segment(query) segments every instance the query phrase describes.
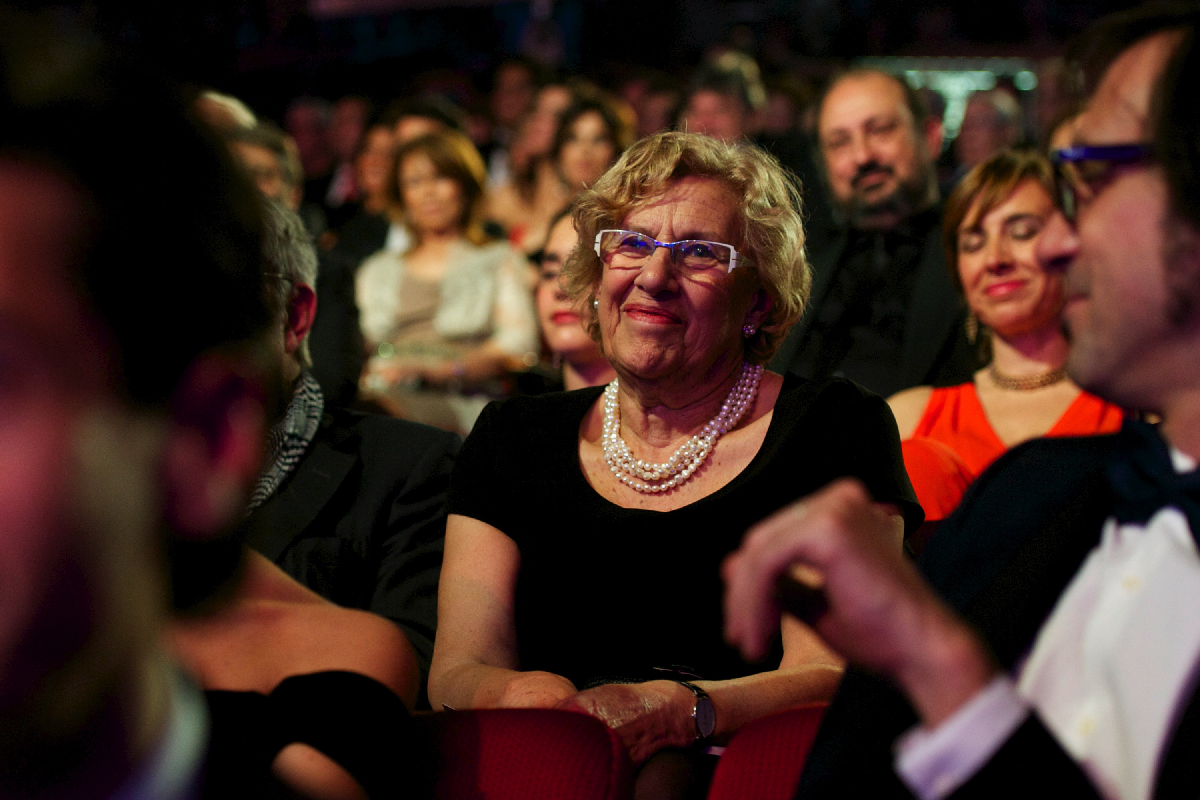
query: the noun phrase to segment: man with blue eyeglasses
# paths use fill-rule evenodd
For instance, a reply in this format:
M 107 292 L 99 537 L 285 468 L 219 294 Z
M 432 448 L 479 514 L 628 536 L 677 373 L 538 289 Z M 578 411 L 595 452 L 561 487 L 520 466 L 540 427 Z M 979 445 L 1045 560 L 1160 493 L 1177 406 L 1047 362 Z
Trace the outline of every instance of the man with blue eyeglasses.
M 790 607 L 809 618 L 823 637 L 853 663 L 820 731 L 798 792 L 801 797 L 1100 797 L 1127 800 L 1200 796 L 1200 490 L 1200 116 L 1194 100 L 1200 81 L 1200 6 L 1192 3 L 1132 12 L 1100 22 L 1085 41 L 1083 64 L 1106 67 L 1075 127 L 1074 145 L 1056 152 L 1063 209 L 1048 222 L 1036 255 L 1044 268 L 1066 274 L 1064 321 L 1071 345 L 1066 371 L 1080 386 L 1113 402 L 1162 417 L 1159 426 L 1131 420 L 1117 436 L 1033 441 L 1011 451 L 983 475 L 924 552 L 917 570 L 880 544 L 880 521 L 860 486 L 840 482 L 756 527 L 727 564 L 727 636 L 751 656 L 761 650 L 778 577 L 799 563 L 821 574 L 821 593 L 783 579 Z

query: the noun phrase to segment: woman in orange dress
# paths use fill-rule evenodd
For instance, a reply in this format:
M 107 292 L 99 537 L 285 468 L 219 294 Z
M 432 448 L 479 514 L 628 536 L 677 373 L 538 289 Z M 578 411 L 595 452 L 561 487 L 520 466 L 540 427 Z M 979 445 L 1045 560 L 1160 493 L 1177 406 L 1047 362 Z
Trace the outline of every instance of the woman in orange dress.
M 1034 437 L 1085 435 L 1117 431 L 1125 415 L 1122 409 L 1086 393 L 1067 378 L 1064 368 L 1069 348 L 1059 321 L 1064 300 L 1062 274 L 1043 272 L 1034 255 L 1040 233 L 1055 208 L 1053 170 L 1047 159 L 1034 151 L 1002 151 L 973 169 L 954 190 L 947 202 L 943 224 L 944 241 L 952 274 L 967 302 L 980 346 L 990 348 L 991 361 L 969 383 L 945 388 L 916 387 L 889 398 L 904 444 L 906 466 L 928 519 L 941 519 L 956 505 L 966 485 L 1009 448 Z

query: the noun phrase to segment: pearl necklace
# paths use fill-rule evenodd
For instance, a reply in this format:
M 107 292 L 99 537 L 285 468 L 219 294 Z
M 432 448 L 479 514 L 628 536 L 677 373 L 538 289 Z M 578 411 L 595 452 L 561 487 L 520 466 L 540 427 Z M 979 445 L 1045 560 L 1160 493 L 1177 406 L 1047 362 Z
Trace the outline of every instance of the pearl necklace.
M 720 436 L 734 428 L 754 401 L 764 370 L 763 366 L 744 363 L 739 380 L 723 404 L 720 411 L 701 431 L 678 448 L 666 462 L 659 464 L 649 463 L 635 458 L 620 435 L 620 415 L 618 401 L 618 380 L 614 379 L 605 389 L 602 444 L 605 460 L 615 477 L 634 490 L 645 493 L 665 492 L 686 482 L 708 457 Z M 653 485 L 642 481 L 655 481 Z

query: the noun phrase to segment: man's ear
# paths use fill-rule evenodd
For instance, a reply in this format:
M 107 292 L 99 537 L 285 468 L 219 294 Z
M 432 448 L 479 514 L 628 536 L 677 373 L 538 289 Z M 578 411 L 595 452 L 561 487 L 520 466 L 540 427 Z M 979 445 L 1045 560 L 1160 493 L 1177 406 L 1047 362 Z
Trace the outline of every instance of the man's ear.
M 290 355 L 295 353 L 311 329 L 315 317 L 317 306 L 317 297 L 315 291 L 310 285 L 303 283 L 295 283 L 288 304 L 284 335 L 285 352 Z
M 930 157 L 931 163 L 936 162 L 940 156 L 944 137 L 944 127 L 942 121 L 935 116 L 931 115 L 924 124 L 922 133 Z
M 259 475 L 266 427 L 265 398 L 266 377 L 253 368 L 250 359 L 223 354 L 207 354 L 193 363 L 179 384 L 172 402 L 170 426 L 164 453 L 162 472 L 165 522 L 176 536 L 185 541 L 202 541 L 222 535 L 243 511 L 252 485 Z

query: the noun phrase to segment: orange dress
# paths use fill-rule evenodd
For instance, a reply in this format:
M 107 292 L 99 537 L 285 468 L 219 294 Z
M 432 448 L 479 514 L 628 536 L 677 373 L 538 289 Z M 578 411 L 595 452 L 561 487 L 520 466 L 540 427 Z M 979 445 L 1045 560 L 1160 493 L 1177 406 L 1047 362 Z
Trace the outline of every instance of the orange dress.
M 964 474 L 971 481 L 1008 449 L 993 429 L 980 402 L 973 381 L 956 386 L 934 389 L 923 415 L 910 440 L 932 440 L 951 449 L 958 460 L 928 457 L 931 446 L 905 444 L 905 463 L 915 490 L 928 519 L 941 519 L 956 505 L 962 494 L 956 487 L 962 486 Z M 1126 414 L 1121 408 L 1082 391 L 1046 435 L 1052 437 L 1089 435 L 1116 432 L 1121 426 Z M 948 495 L 948 485 L 956 488 L 952 491 Z

